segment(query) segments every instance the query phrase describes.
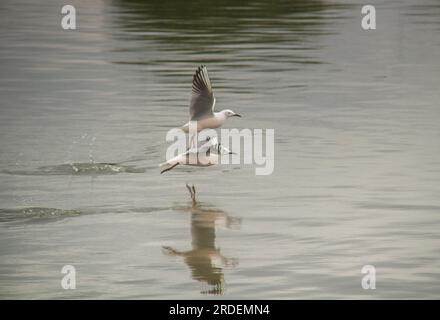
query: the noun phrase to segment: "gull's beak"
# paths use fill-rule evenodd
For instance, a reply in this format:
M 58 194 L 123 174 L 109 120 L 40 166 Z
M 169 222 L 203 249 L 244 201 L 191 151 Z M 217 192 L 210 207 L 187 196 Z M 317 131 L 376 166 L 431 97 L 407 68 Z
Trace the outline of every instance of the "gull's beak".
M 236 113 L 232 116 L 241 117 L 239 118 L 243 117 L 239 114 Z
M 222 146 L 222 154 L 224 155 L 235 154 L 237 154 L 233 152 L 227 148 Z

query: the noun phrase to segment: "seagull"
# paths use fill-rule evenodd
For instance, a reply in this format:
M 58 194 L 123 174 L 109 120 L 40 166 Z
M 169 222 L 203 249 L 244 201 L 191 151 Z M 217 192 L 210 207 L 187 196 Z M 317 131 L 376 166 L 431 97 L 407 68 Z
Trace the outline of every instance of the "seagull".
M 179 164 L 196 166 L 203 167 L 219 164 L 220 156 L 223 155 L 234 154 L 229 149 L 221 145 L 218 141 L 216 137 L 212 138 L 208 137 L 205 140 L 201 141 L 197 147 L 191 147 L 187 149 L 187 151 L 159 165 L 161 169 L 161 174 L 167 171 L 171 170 Z
M 229 117 L 240 117 L 242 116 L 229 109 L 226 109 L 219 112 L 214 112 L 215 102 L 216 102 L 206 66 L 203 65 L 198 67 L 193 77 L 192 88 L 192 92 L 189 109 L 190 109 L 190 121 L 181 127 L 184 132 L 188 133 L 189 131 L 190 122 L 195 121 L 197 122 L 197 132 L 207 128 L 213 129 L 222 126 Z

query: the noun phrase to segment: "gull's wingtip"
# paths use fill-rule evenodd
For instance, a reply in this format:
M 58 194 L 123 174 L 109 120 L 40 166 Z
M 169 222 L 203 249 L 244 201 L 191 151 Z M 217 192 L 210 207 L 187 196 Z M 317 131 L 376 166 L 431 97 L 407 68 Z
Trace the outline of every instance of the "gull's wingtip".
M 199 72 L 205 69 L 206 71 L 207 69 L 206 65 L 202 64 L 200 65 L 199 65 L 197 69 Z
M 164 168 L 166 169 L 161 170 L 160 174 L 164 174 L 163 173 L 173 169 L 175 167 L 180 163 L 174 163 L 176 164 L 169 166 L 171 167 Z

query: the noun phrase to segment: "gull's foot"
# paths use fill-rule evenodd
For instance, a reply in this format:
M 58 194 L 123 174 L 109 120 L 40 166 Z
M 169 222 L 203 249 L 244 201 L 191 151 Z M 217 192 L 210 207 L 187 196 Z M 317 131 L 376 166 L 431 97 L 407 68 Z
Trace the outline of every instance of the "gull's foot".
M 186 186 L 188 190 L 189 190 L 192 201 L 192 205 L 195 206 L 196 204 L 196 193 L 194 185 L 191 188 L 187 183 Z

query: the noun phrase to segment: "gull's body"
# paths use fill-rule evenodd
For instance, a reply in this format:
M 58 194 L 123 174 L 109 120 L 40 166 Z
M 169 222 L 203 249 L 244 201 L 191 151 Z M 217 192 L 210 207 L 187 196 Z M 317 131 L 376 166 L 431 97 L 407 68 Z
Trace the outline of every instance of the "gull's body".
M 185 132 L 189 132 L 190 128 L 190 122 L 197 122 L 197 132 L 209 128 L 215 129 L 223 125 L 229 117 L 238 116 L 236 117 L 241 117 L 240 115 L 229 109 L 223 110 L 219 112 L 214 112 L 215 104 L 216 102 L 206 66 L 200 66 L 196 71 L 193 77 L 192 88 L 192 93 L 190 103 L 190 121 L 180 128 Z
M 189 165 L 202 167 L 214 165 L 219 164 L 220 156 L 223 155 L 231 154 L 232 152 L 218 143 L 216 138 L 211 139 L 208 137 L 205 141 L 200 142 L 199 146 L 190 148 L 185 152 L 159 165 L 162 169 L 161 168 L 161 173 L 168 171 L 180 164 L 183 165 Z
M 209 128 L 214 129 L 219 127 L 223 125 L 226 121 L 228 117 L 225 112 L 230 110 L 225 110 L 221 112 L 214 112 L 212 117 L 207 118 L 203 119 L 197 121 L 197 132 L 199 132 L 205 129 Z M 189 132 L 189 128 L 190 122 L 189 122 L 182 126 L 182 130 L 187 133 Z M 193 121 L 195 120 L 190 120 Z

